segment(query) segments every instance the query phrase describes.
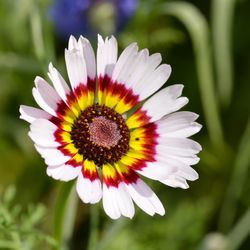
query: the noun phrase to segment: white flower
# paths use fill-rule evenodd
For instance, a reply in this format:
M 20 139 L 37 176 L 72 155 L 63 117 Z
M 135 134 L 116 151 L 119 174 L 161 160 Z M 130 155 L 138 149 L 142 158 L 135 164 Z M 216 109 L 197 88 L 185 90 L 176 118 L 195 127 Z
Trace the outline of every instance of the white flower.
M 199 115 L 186 111 L 176 112 L 188 103 L 188 99 L 181 96 L 183 85 L 174 85 L 164 88 L 155 94 L 164 84 L 170 76 L 171 68 L 168 64 L 160 64 L 162 59 L 159 53 L 149 55 L 147 48 L 139 51 L 136 43 L 129 45 L 117 59 L 117 40 L 113 37 L 104 39 L 98 35 L 97 60 L 89 41 L 81 36 L 78 41 L 71 35 L 68 48 L 65 52 L 65 60 L 71 88 L 57 70 L 50 63 L 48 75 L 52 82 L 53 87 L 41 77 L 36 77 L 32 93 L 40 109 L 22 105 L 20 108 L 21 118 L 31 123 L 29 135 L 34 142 L 37 150 L 44 159 L 47 166 L 47 174 L 55 179 L 67 181 L 77 178 L 76 189 L 81 200 L 86 203 L 98 203 L 102 197 L 105 213 L 113 219 L 117 219 L 122 215 L 130 218 L 134 216 L 134 202 L 143 210 L 150 215 L 158 214 L 164 215 L 165 211 L 159 199 L 140 177 L 142 175 L 172 187 L 189 188 L 186 180 L 195 181 L 198 177 L 197 173 L 190 165 L 198 164 L 199 158 L 195 155 L 201 151 L 201 146 L 196 142 L 187 138 L 198 132 L 202 127 L 195 121 Z M 128 116 L 127 112 L 136 107 L 138 108 L 132 115 Z

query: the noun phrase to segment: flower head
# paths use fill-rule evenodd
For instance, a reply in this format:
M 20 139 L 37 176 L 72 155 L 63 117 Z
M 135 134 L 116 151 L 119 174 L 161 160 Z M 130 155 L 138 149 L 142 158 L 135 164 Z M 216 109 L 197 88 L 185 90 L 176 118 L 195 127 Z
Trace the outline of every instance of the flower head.
M 117 40 L 113 37 L 104 39 L 99 35 L 96 61 L 95 55 L 90 43 L 86 38 L 80 37 L 78 41 L 71 35 L 68 48 L 65 52 L 66 67 L 71 88 L 57 70 L 50 63 L 48 76 L 51 80 L 53 87 L 41 77 L 36 77 L 35 86 L 32 92 L 35 100 L 41 109 L 22 105 L 20 108 L 21 118 L 31 123 L 29 135 L 35 144 L 36 149 L 44 159 L 47 166 L 47 174 L 56 180 L 68 181 L 77 178 L 76 192 L 84 203 L 96 203 L 103 199 L 103 206 L 105 211 L 111 218 L 116 219 L 122 215 L 131 218 L 134 214 L 134 206 L 133 201 L 143 210 L 150 215 L 158 214 L 162 215 L 166 212 L 160 201 L 155 194 L 140 177 L 142 175 L 172 187 L 188 188 L 187 180 L 193 181 L 197 179 L 198 175 L 191 165 L 198 163 L 199 159 L 196 155 L 202 148 L 197 142 L 187 138 L 200 130 L 201 126 L 195 121 L 199 115 L 185 111 L 176 112 L 188 103 L 188 99 L 181 96 L 183 85 L 173 85 L 159 90 L 170 76 L 171 68 L 168 64 L 160 64 L 162 59 L 159 53 L 149 55 L 147 48 L 139 51 L 136 42 L 129 45 L 117 59 Z
M 137 0 L 54 0 L 54 2 L 50 12 L 51 12 L 51 16 L 54 22 L 59 35 L 66 40 L 72 34 L 76 36 L 80 36 L 80 34 L 85 34 L 92 35 L 97 33 L 95 32 L 103 32 L 110 33 L 119 32 L 133 15 L 137 7 Z

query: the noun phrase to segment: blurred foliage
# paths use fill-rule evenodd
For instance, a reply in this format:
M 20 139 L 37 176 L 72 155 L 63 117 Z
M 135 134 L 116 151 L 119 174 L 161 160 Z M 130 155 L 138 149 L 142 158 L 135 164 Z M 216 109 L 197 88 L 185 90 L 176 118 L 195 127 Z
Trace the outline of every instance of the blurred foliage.
M 78 202 L 77 212 L 70 198 L 68 204 L 72 209 L 68 211 L 63 209 L 63 197 L 58 194 L 58 183 L 46 176 L 44 163 L 35 151 L 33 146 L 27 135 L 28 125 L 18 119 L 19 115 L 18 109 L 20 104 L 36 105 L 31 94 L 34 77 L 39 74 L 47 79 L 47 66 L 50 61 L 66 76 L 63 55 L 66 44 L 57 37 L 48 13 L 51 0 L 1 0 L 0 5 L 0 122 L 0 174 L 1 178 L 0 189 L 3 193 L 0 203 L 0 249 L 45 249 L 45 241 L 49 250 L 55 242 L 49 235 L 54 229 L 52 217 L 58 212 L 72 221 L 60 222 L 68 231 L 64 247 L 56 249 L 87 249 L 89 238 L 98 240 L 95 249 L 168 250 L 204 250 L 249 249 L 250 243 L 249 191 L 250 139 L 249 119 L 250 109 L 249 101 L 250 95 L 250 44 L 249 21 L 250 1 L 244 0 L 233 1 L 221 0 L 212 0 L 208 1 L 192 0 L 182 2 L 184 16 L 177 15 L 177 6 L 180 1 L 150 0 L 141 0 L 136 13 L 121 33 L 117 34 L 120 51 L 131 42 L 137 41 L 141 48 L 148 47 L 151 53 L 161 52 L 164 62 L 171 64 L 173 72 L 167 84 L 184 83 L 184 94 L 191 100 L 186 109 L 200 114 L 199 122 L 204 125 L 202 131 L 195 138 L 204 147 L 200 155 L 201 160 L 196 168 L 200 175 L 200 179 L 194 183 L 190 183 L 190 189 L 184 190 L 174 189 L 146 180 L 159 196 L 167 210 L 165 217 L 150 217 L 138 209 L 133 220 L 122 219 L 114 222 L 109 220 L 100 208 L 100 214 L 91 212 L 90 206 Z M 214 145 L 207 125 L 213 126 L 213 117 L 205 112 L 204 106 L 209 107 L 215 105 L 223 135 L 223 143 Z M 206 91 L 202 91 L 201 82 L 212 86 L 212 92 L 205 105 Z M 194 13 L 192 25 L 185 19 L 187 14 Z M 95 235 L 91 234 L 90 225 L 95 227 Z M 208 80 L 204 73 L 209 67 Z M 41 202 L 45 205 L 26 205 Z M 12 188 L 5 190 L 11 183 L 16 189 Z M 92 40 L 93 46 L 96 47 L 96 40 Z M 59 205 L 55 205 L 59 195 Z M 93 213 L 97 219 L 93 223 Z M 2 247 L 3 242 L 10 246 Z M 198 15 L 200 19 L 194 19 Z M 43 220 L 44 216 L 49 219 Z
M 15 250 L 34 249 L 48 249 L 47 247 L 52 245 L 56 245 L 56 241 L 51 237 L 43 232 L 39 227 L 43 220 L 46 213 L 46 208 L 41 204 L 36 205 L 28 204 L 25 210 L 22 205 L 15 202 L 16 191 L 14 187 L 10 185 L 3 194 L 0 203 L 0 249 L 11 249 Z

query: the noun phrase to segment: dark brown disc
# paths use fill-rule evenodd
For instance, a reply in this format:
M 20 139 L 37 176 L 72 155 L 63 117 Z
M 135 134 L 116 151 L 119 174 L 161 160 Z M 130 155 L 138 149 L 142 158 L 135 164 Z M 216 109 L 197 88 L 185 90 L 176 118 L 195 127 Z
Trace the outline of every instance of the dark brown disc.
M 122 156 L 128 152 L 129 148 L 130 133 L 128 128 L 123 117 L 118 113 L 112 109 L 104 105 L 96 104 L 85 109 L 79 116 L 76 120 L 72 128 L 71 134 L 71 138 L 75 146 L 79 150 L 79 154 L 83 155 L 84 159 L 92 160 L 97 166 L 101 166 L 108 163 L 112 164 L 120 160 Z

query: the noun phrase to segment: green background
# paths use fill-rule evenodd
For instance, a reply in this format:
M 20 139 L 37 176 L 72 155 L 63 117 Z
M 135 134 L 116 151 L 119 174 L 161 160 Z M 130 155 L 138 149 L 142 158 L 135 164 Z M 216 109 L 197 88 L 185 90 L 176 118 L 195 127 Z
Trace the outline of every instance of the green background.
M 19 119 L 19 104 L 36 106 L 31 93 L 35 76 L 39 75 L 47 78 L 47 65 L 51 61 L 66 78 L 66 74 L 63 55 L 66 44 L 57 37 L 55 28 L 48 16 L 49 1 L 21 0 L 17 1 L 3 0 L 0 3 L 0 194 L 0 249 L 68 249 L 151 250 L 203 250 L 250 249 L 250 184 L 249 180 L 250 152 L 250 37 L 249 26 L 250 0 L 197 0 L 181 2 L 177 1 L 140 1 L 136 12 L 125 28 L 117 36 L 120 53 L 130 42 L 137 41 L 141 49 L 147 47 L 151 53 L 160 52 L 163 57 L 163 62 L 172 65 L 172 74 L 166 85 L 180 83 L 185 85 L 184 94 L 190 101 L 184 109 L 201 114 L 198 120 L 203 126 L 201 132 L 193 137 L 202 145 L 203 150 L 200 154 L 201 161 L 195 167 L 200 177 L 188 190 L 174 189 L 152 181 L 146 180 L 162 201 L 167 211 L 164 217 L 156 216 L 152 218 L 137 208 L 135 218 L 113 221 L 104 214 L 101 204 L 92 206 L 81 203 L 73 190 L 67 197 L 73 182 L 65 184 L 47 177 L 44 162 L 36 152 L 32 143 L 27 134 L 29 127 L 27 123 Z M 108 35 L 110 20 L 92 10 L 91 14 L 93 21 L 103 35 Z M 92 44 L 96 48 L 96 39 L 92 39 Z

